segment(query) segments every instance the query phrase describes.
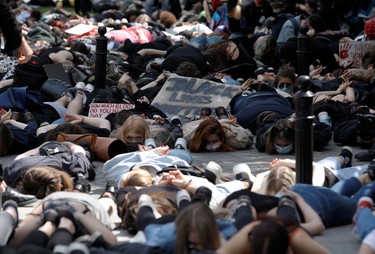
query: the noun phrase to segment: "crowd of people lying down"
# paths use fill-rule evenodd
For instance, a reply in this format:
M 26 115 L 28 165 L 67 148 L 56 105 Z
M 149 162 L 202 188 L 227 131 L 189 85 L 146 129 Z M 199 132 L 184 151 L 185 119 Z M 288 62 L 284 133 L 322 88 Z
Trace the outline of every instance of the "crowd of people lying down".
M 83 0 L 50 2 L 45 0 L 11 1 L 0 0 L 0 26 L 5 39 L 0 59 L 0 156 L 14 155 L 14 160 L 0 168 L 0 188 L 3 210 L 0 214 L 0 250 L 5 253 L 299 253 L 331 253 L 313 238 L 327 228 L 352 224 L 361 242 L 359 254 L 375 253 L 375 219 L 373 211 L 375 184 L 375 10 L 373 1 L 268 0 L 102 1 Z M 330 141 L 342 148 L 339 154 L 313 162 L 312 185 L 296 183 L 295 139 L 296 101 L 302 84 L 308 84 L 313 104 L 313 150 L 323 152 Z M 186 114 L 172 114 L 159 109 L 153 102 L 165 85 L 172 80 L 193 80 L 233 88 L 234 93 L 225 105 L 198 102 L 185 107 L 198 107 L 198 112 Z M 195 166 L 192 153 L 233 152 L 250 149 L 275 156 L 266 172 L 254 175 L 246 163 L 237 161 L 230 175 L 224 177 L 222 167 L 207 156 L 207 166 L 203 168 Z M 105 85 L 96 81 L 96 39 L 101 26 L 106 26 L 107 48 Z M 298 74 L 298 36 L 308 36 L 310 44 L 309 74 L 303 76 Z M 127 109 L 110 111 L 104 118 L 89 113 L 92 103 L 115 105 Z M 105 178 L 106 186 L 98 199 L 92 195 L 91 186 L 98 173 Z M 119 242 L 114 229 L 124 229 L 132 236 L 131 241 Z M 50 65 L 64 69 L 63 76 L 53 76 L 46 70 Z M 32 212 L 20 219 L 17 208 L 32 205 Z M 360 57 L 352 55 L 350 47 L 362 47 Z M 354 159 L 363 162 L 360 166 L 352 166 Z M 49 11 L 42 13 L 40 6 L 49 6 Z M 361 147 L 361 152 L 354 154 L 352 147 Z M 92 165 L 97 160 L 104 166 L 97 168 Z M 122 220 L 114 224 L 113 214 Z

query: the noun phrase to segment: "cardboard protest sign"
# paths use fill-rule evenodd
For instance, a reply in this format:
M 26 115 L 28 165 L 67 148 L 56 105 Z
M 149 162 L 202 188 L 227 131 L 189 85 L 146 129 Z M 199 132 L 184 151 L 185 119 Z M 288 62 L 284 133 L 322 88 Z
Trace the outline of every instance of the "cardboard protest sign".
M 339 45 L 339 51 L 340 65 L 344 63 L 349 61 L 353 61 L 353 63 L 350 67 L 357 68 L 361 67 L 361 63 L 362 57 L 364 53 L 368 48 L 373 47 L 375 46 L 375 42 L 373 41 L 350 41 L 348 42 L 340 42 Z
M 238 92 L 239 86 L 233 85 L 227 85 L 207 80 L 194 78 L 182 77 L 170 77 L 163 86 L 156 97 L 152 102 L 152 105 L 158 108 L 168 115 L 180 115 L 184 116 L 189 115 L 199 115 L 202 107 L 209 107 L 213 109 L 219 106 L 227 106 L 234 95 Z
M 92 103 L 91 102 L 88 116 L 91 117 L 102 118 L 106 118 L 107 115 L 111 113 L 116 113 L 120 111 L 125 110 L 133 109 L 135 105 L 133 104 L 112 103 Z

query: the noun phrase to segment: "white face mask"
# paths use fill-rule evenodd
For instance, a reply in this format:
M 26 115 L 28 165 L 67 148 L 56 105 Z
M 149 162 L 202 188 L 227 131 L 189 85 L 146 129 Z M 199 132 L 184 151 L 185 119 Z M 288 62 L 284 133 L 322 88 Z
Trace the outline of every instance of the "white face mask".
M 221 145 L 221 142 L 217 142 L 219 143 L 209 144 L 207 144 L 205 148 L 207 151 L 213 151 L 211 152 L 218 150 Z

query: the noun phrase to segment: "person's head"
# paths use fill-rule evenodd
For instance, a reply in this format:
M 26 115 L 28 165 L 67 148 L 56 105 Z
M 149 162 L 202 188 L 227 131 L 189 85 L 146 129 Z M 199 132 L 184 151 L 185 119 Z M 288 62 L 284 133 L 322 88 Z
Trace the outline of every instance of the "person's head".
M 210 250 L 215 251 L 220 245 L 220 233 L 218 227 L 216 223 L 215 217 L 211 209 L 205 204 L 201 202 L 197 202 L 190 205 L 178 214 L 175 221 L 176 225 L 176 244 L 175 253 L 181 254 L 188 253 L 193 250 Z
M 209 67 L 212 72 L 216 72 L 224 69 L 227 68 L 227 64 L 229 59 L 229 56 L 227 52 L 229 47 L 229 41 L 227 40 L 221 40 L 214 42 L 210 43 L 204 51 L 203 54 L 209 65 Z
M 120 182 L 120 186 L 121 188 L 125 187 L 134 186 L 141 186 L 143 187 L 152 185 L 153 179 L 152 175 L 151 174 L 147 169 L 140 168 L 136 168 L 131 171 L 125 174 L 121 180 Z
M 269 174 L 265 177 L 265 178 L 262 184 L 263 184 L 266 196 L 267 195 L 272 195 L 272 196 L 276 194 L 280 191 L 282 187 L 289 187 L 294 184 L 296 183 L 296 175 L 294 171 L 290 168 L 285 166 L 280 166 L 270 170 Z
M 41 12 L 38 10 L 32 10 L 28 19 L 29 23 L 30 22 L 40 21 L 42 16 Z
M 277 43 L 275 38 L 271 35 L 263 35 L 258 38 L 253 45 L 255 57 L 254 58 L 258 60 L 264 64 L 268 66 L 270 66 L 273 64 L 275 56 L 275 50 L 277 46 Z
M 177 18 L 176 17 L 172 12 L 166 11 L 161 11 L 160 14 L 159 19 L 161 24 L 162 24 L 167 28 L 169 28 L 177 22 Z
M 229 131 L 226 127 L 222 126 L 220 122 L 214 118 L 207 118 L 201 122 L 196 130 L 194 135 L 189 145 L 191 153 L 192 152 L 215 151 L 232 151 L 233 147 L 230 146 L 225 133 Z
M 367 70 L 370 69 L 374 68 L 375 64 L 375 49 L 374 47 L 370 47 L 372 48 L 369 48 L 365 51 L 363 56 L 362 59 L 362 68 Z
M 294 68 L 290 67 L 286 67 L 280 69 L 277 74 L 274 81 L 274 87 L 289 94 L 292 94 L 294 90 L 295 76 L 295 72 Z
M 201 73 L 198 68 L 195 64 L 188 61 L 184 61 L 179 64 L 174 72 L 175 73 L 181 76 L 191 77 L 195 77 L 197 78 L 201 77 Z
M 143 117 L 142 117 L 138 115 L 130 115 L 126 120 L 123 125 L 119 128 L 118 137 L 121 140 L 128 146 L 129 150 L 130 151 L 134 151 L 138 150 L 138 144 L 144 144 L 145 140 L 152 137 L 151 136 L 150 129 L 149 130 L 148 124 Z
M 4 155 L 7 151 L 11 144 L 13 143 L 14 137 L 12 133 L 7 127 L 4 123 L 0 122 L 0 138 L 1 136 L 0 143 L 0 156 Z
M 58 133 L 75 134 L 83 134 L 87 133 L 87 131 L 79 126 L 79 125 L 68 123 L 64 123 L 57 125 L 54 129 L 47 131 L 44 142 L 45 141 L 51 141 L 56 140 L 56 136 Z
M 39 200 L 51 193 L 59 191 L 73 191 L 73 181 L 69 174 L 61 170 L 48 166 L 36 166 L 26 171 L 21 180 L 19 188 L 21 192 L 26 194 L 35 195 Z
M 324 32 L 326 28 L 325 25 L 325 23 L 323 18 L 316 14 L 313 14 L 307 17 L 307 25 L 309 29 L 310 30 L 306 33 L 310 36 L 314 36 L 313 37 L 317 35 L 321 32 Z
M 293 122 L 292 122 L 287 119 L 280 119 L 267 131 L 270 133 L 267 133 L 265 142 L 266 146 L 266 152 L 269 154 L 276 154 L 274 153 L 283 154 L 288 154 L 292 152 L 294 148 L 294 141 L 295 135 L 294 126 Z
M 138 200 L 141 194 L 147 194 L 152 198 L 154 206 L 158 213 L 163 216 L 164 215 L 177 214 L 177 206 L 172 199 L 175 193 L 170 191 L 155 191 L 155 189 L 150 189 L 144 188 L 138 190 L 132 191 L 126 194 L 123 199 L 118 208 L 119 216 L 121 218 L 123 227 L 127 229 L 129 233 L 134 234 L 138 231 L 137 226 L 137 222 Z
M 289 234 L 287 228 L 280 223 L 279 223 L 274 219 L 268 218 L 263 221 L 255 227 L 251 235 L 250 243 L 253 254 L 285 254 L 288 252 L 289 240 Z
M 317 0 L 305 0 L 306 13 L 311 14 L 318 11 L 318 6 L 319 8 Z

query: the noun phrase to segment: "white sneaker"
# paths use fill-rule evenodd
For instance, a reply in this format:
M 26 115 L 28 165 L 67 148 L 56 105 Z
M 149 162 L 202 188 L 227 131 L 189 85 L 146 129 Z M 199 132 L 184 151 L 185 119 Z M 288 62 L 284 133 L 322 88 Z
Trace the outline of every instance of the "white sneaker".
M 255 181 L 255 176 L 251 173 L 251 169 L 250 168 L 247 164 L 243 163 L 241 163 L 233 166 L 233 173 L 235 177 L 241 175 L 239 174 L 244 173 L 248 175 L 249 179 L 253 182 Z
M 326 111 L 323 111 L 318 114 L 319 121 L 328 125 L 332 127 L 331 117 L 330 117 Z
M 205 167 L 205 174 L 206 178 L 208 178 L 212 177 L 216 179 L 212 179 L 211 183 L 213 180 L 216 184 L 221 182 L 222 171 L 222 167 L 220 165 L 213 161 L 210 161 Z
M 156 144 L 154 139 L 152 138 L 148 138 L 150 139 L 146 139 L 144 143 L 144 144 L 146 147 L 150 147 L 151 149 L 156 148 Z
M 153 211 L 153 215 L 154 213 L 155 218 L 160 218 L 161 216 L 161 214 L 157 211 L 155 207 L 152 199 L 149 195 L 145 194 L 143 194 L 139 197 L 138 202 L 138 212 L 140 208 L 144 206 L 149 206 Z
M 86 83 L 85 90 L 91 93 L 93 92 L 95 88 L 92 84 L 88 83 L 87 85 Z
M 75 91 L 81 90 L 85 91 L 85 85 L 86 87 L 85 83 L 80 81 L 81 82 L 77 82 L 75 86 Z
M 187 145 L 187 141 L 183 138 L 178 138 L 175 143 L 175 144 L 174 148 L 177 149 L 182 149 L 187 151 L 188 150 Z

